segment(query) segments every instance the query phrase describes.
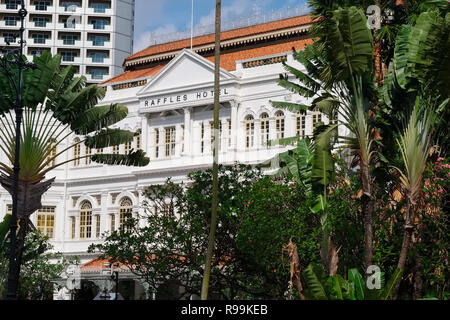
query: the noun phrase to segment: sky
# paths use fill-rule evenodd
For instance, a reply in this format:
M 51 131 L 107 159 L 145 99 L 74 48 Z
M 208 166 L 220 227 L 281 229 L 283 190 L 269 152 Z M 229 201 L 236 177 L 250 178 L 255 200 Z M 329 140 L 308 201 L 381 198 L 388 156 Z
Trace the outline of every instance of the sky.
M 134 52 L 144 49 L 156 41 L 169 40 L 173 37 L 176 37 L 176 33 L 185 32 L 190 35 L 192 0 L 136 0 L 135 19 Z M 282 10 L 299 7 L 302 13 L 307 13 L 306 0 L 222 0 L 222 23 L 258 16 L 272 13 L 272 11 Z M 194 0 L 194 30 L 198 30 L 199 27 L 208 25 L 213 29 L 215 14 L 215 0 Z

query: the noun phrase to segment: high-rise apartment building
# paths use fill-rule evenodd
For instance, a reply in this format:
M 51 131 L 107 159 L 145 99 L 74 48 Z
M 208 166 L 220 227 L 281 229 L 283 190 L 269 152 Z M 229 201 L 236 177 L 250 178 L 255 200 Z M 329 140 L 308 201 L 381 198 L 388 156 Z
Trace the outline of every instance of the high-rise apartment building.
M 28 14 L 26 18 L 24 37 L 26 44 L 25 53 L 29 60 L 47 50 L 54 54 L 61 54 L 63 65 L 73 65 L 78 73 L 86 76 L 88 83 L 99 83 L 123 72 L 122 65 L 124 59 L 132 53 L 134 26 L 134 12 L 135 0 L 24 0 Z M 18 11 L 21 4 L 21 0 L 0 0 L 0 47 L 18 47 L 20 22 Z

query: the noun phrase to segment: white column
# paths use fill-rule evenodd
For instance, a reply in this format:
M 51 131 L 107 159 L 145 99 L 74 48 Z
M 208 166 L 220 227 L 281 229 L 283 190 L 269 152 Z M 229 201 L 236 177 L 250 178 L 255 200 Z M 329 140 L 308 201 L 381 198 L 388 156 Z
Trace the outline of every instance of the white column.
M 212 153 L 212 149 L 211 140 L 212 136 L 211 131 L 212 124 L 208 121 L 204 121 L 205 135 L 205 149 L 204 153 L 207 154 Z
M 151 161 L 154 159 L 155 159 L 155 151 L 156 147 L 155 142 L 155 128 L 150 127 L 149 129 L 148 127 L 148 133 L 147 148 L 149 156 Z
M 179 157 L 181 156 L 182 146 L 182 137 L 183 133 L 182 131 L 183 129 L 181 124 L 177 124 L 176 126 L 175 135 L 175 139 L 176 143 L 175 148 L 175 157 Z
M 275 118 L 269 118 L 269 140 L 272 141 L 276 140 L 277 139 L 276 128 L 276 123 Z
M 222 129 L 221 132 L 220 151 L 220 152 L 224 152 L 227 150 L 228 146 L 228 119 L 226 118 L 220 120 L 221 122 Z
M 165 132 L 164 127 L 160 127 L 158 128 L 159 132 L 159 139 L 158 143 L 159 147 L 159 158 L 164 158 L 166 154 L 164 140 L 165 142 Z
M 232 101 L 230 102 L 231 106 L 231 124 L 232 128 L 231 132 L 232 136 L 231 139 L 231 148 L 236 155 L 236 153 L 238 142 L 238 137 L 242 135 L 239 134 L 238 109 L 239 105 L 236 101 Z
M 184 109 L 184 155 L 188 155 L 188 156 L 192 155 L 191 148 L 192 143 L 191 138 L 192 127 L 191 124 L 191 108 L 188 107 Z
M 296 136 L 296 115 L 294 114 L 286 114 L 285 117 L 285 138 L 293 137 Z
M 313 131 L 312 119 L 312 115 L 308 112 L 305 118 L 305 122 L 306 126 L 305 131 L 306 136 L 312 136 L 313 134 L 314 129 Z
M 256 119 L 254 120 L 255 138 L 255 145 L 254 143 L 255 149 L 259 149 L 262 148 L 261 141 L 261 123 L 260 119 Z
M 101 209 L 100 220 L 101 218 L 100 224 L 100 228 L 101 234 L 109 230 L 109 218 L 107 210 L 108 204 L 108 195 L 107 191 L 103 191 L 101 195 Z
M 148 145 L 149 139 L 149 135 L 148 118 L 146 114 L 142 114 L 142 125 L 141 144 L 141 148 L 142 148 L 144 152 L 149 153 L 149 143 Z

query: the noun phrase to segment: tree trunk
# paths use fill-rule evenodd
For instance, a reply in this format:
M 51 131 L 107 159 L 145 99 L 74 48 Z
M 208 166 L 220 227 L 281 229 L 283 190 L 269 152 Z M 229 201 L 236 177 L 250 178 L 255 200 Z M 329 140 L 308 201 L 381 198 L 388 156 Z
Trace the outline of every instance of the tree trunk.
M 397 268 L 403 271 L 405 270 L 405 268 L 407 257 L 411 244 L 411 240 L 413 232 L 414 227 L 413 227 L 415 211 L 410 194 L 407 194 L 406 218 L 405 225 L 404 230 L 405 228 L 404 235 L 402 245 L 399 257 Z M 393 295 L 396 300 L 398 296 L 398 290 L 400 286 L 400 282 L 396 287 Z
M 206 301 L 208 297 L 209 282 L 211 270 L 211 262 L 214 249 L 216 225 L 217 221 L 218 195 L 218 165 L 219 139 L 220 135 L 219 130 L 219 115 L 220 93 L 220 39 L 221 17 L 221 0 L 216 0 L 215 40 L 215 58 L 214 62 L 215 66 L 214 101 L 214 132 L 213 136 L 214 140 L 213 151 L 213 175 L 212 198 L 212 210 L 210 230 L 208 246 L 205 262 L 205 270 L 202 284 L 201 299 Z
M 365 256 L 364 260 L 365 264 L 365 269 L 372 265 L 373 251 L 373 222 L 374 204 L 372 192 L 372 181 L 371 183 L 369 164 L 363 160 L 360 165 L 360 171 L 363 191 L 362 200 L 363 213 L 364 217 L 365 237 Z
M 19 230 L 15 242 L 15 261 L 13 274 L 15 275 L 15 281 L 18 281 L 21 267 L 25 238 L 28 230 L 29 218 L 35 211 L 39 210 L 42 206 L 41 200 L 43 195 L 51 186 L 55 179 L 54 178 L 46 181 L 39 180 L 35 182 L 19 181 L 19 185 L 17 207 L 17 218 L 19 222 Z M 14 182 L 12 177 L 1 174 L 0 177 L 0 185 L 12 195 L 13 193 L 13 186 Z
M 300 267 L 300 263 L 298 254 L 297 247 L 291 240 L 288 245 L 288 253 L 290 261 L 290 273 L 291 287 L 293 286 L 293 282 L 295 282 L 299 295 L 300 300 L 305 300 L 303 293 L 302 294 L 303 289 L 300 276 L 301 272 Z
M 374 43 L 374 68 L 376 81 L 379 88 L 382 86 L 384 78 L 383 68 L 381 59 L 382 49 L 382 45 L 381 40 L 379 40 L 375 38 Z
M 422 274 L 423 268 L 421 255 L 418 251 L 415 256 L 415 262 L 414 283 L 414 287 L 413 300 L 417 300 L 422 298 L 422 293 L 423 283 Z

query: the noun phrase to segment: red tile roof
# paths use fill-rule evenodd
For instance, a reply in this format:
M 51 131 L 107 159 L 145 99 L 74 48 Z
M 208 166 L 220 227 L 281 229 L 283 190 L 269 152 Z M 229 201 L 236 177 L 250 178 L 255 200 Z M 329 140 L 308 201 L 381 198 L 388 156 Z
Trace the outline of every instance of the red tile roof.
M 262 33 L 275 31 L 292 27 L 311 24 L 313 22 L 310 15 L 304 15 L 291 18 L 265 23 L 247 27 L 221 32 L 221 41 L 223 41 Z M 182 49 L 190 47 L 190 39 L 185 39 L 177 41 L 158 45 L 153 45 L 130 56 L 125 59 L 126 62 L 132 60 L 153 55 Z M 214 43 L 215 39 L 215 34 L 210 34 L 193 38 L 193 47 Z
M 103 84 L 115 83 L 122 82 L 135 79 L 139 79 L 143 78 L 152 77 L 158 74 L 158 72 L 167 64 L 163 64 L 159 65 L 148 68 L 137 70 L 129 70 L 102 83 Z

